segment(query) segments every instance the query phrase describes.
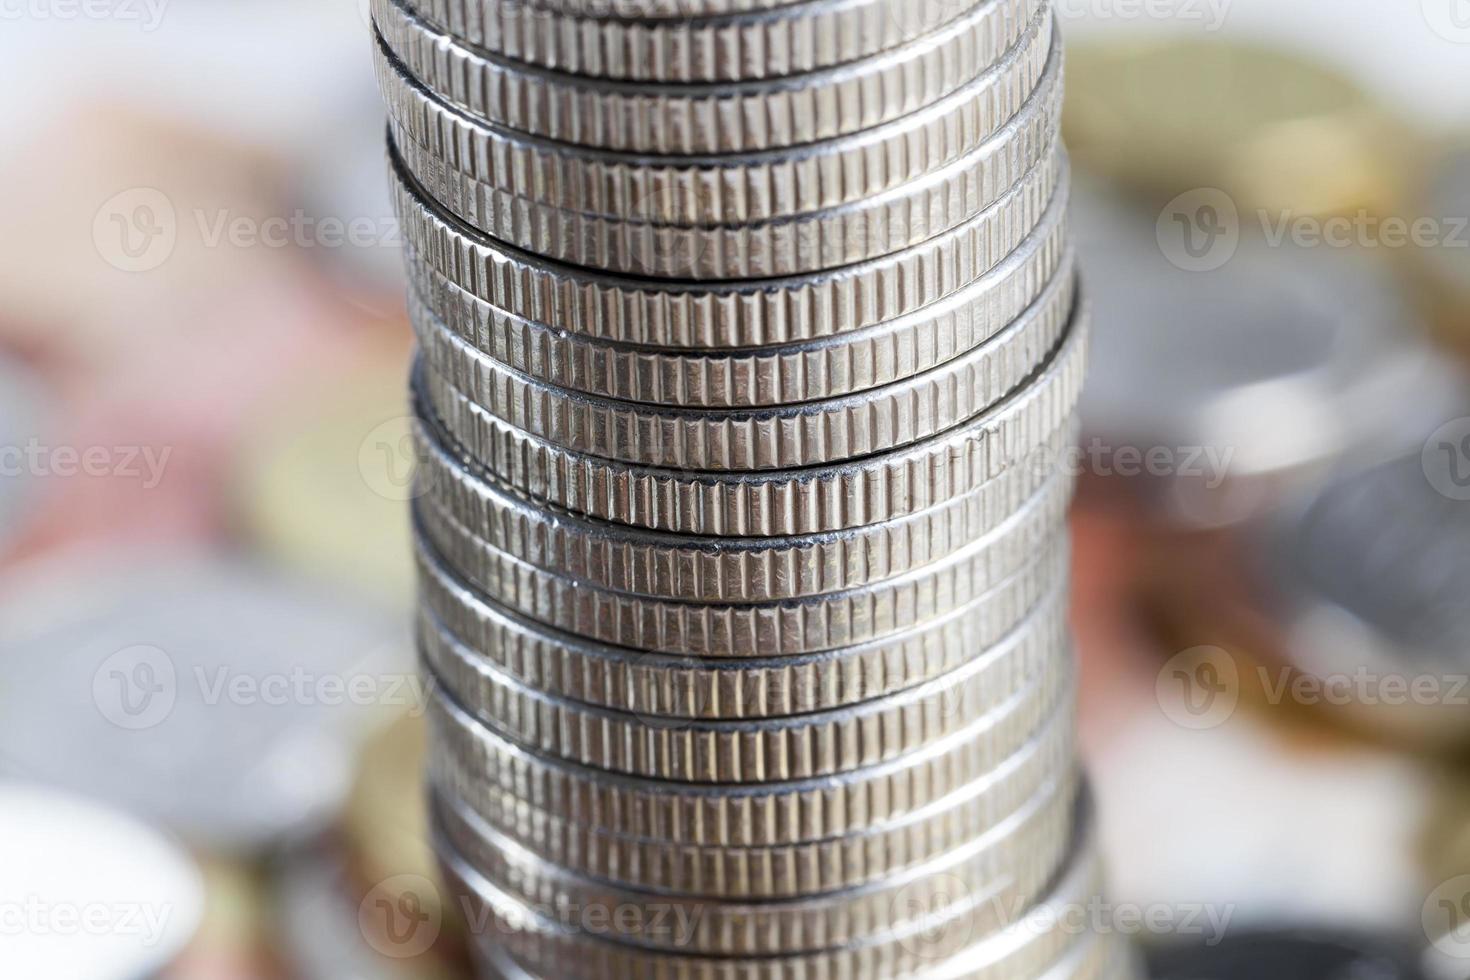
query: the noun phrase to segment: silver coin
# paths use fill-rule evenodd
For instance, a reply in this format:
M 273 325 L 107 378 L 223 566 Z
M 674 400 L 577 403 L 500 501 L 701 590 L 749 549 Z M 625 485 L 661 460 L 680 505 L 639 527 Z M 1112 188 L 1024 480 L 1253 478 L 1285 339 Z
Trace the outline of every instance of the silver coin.
M 23 782 L 0 780 L 0 900 L 6 915 L 4 942 L 0 942 L 0 973 L 9 977 L 66 977 L 81 980 L 136 980 L 166 972 L 194 936 L 205 914 L 205 891 L 201 873 L 184 848 L 138 820 L 85 798 Z
M 1061 188 L 1032 232 L 1012 253 L 965 288 L 894 320 L 807 341 L 719 352 L 673 350 L 584 337 L 553 325 L 541 324 L 501 311 L 411 259 L 419 276 L 410 294 L 410 313 L 420 332 L 450 331 L 476 349 L 529 378 L 596 397 L 690 408 L 737 408 L 791 405 L 839 397 L 911 378 L 974 349 L 1027 309 L 1051 280 L 1070 276 L 1075 259 L 1065 245 L 1067 193 Z
M 1060 669 L 1031 679 L 1013 691 L 999 707 L 973 719 L 967 727 L 908 756 L 841 775 L 779 783 L 754 783 L 731 786 L 679 783 L 604 772 L 532 753 L 483 726 L 440 690 L 430 700 L 431 781 L 437 790 L 481 812 L 493 812 L 497 806 L 482 802 L 488 797 L 510 792 L 533 807 L 622 835 L 712 846 L 761 847 L 808 843 L 845 835 L 875 824 L 896 820 L 927 807 L 979 779 L 1016 754 L 1057 710 L 1073 710 L 1072 668 L 1069 661 Z
M 425 387 L 432 410 L 441 420 L 451 418 L 453 402 L 465 397 L 512 427 L 567 449 L 635 465 L 699 471 L 752 471 L 797 469 L 834 463 L 918 443 L 980 415 L 1021 386 L 1057 347 L 1070 325 L 1077 295 L 1074 277 L 1053 279 L 1030 307 L 977 346 L 918 375 L 878 388 L 827 400 L 751 409 L 701 409 L 644 405 L 571 392 L 534 380 L 487 356 L 426 317 L 415 318 L 421 356 L 430 369 Z M 450 434 L 463 441 L 451 422 L 445 422 Z
M 541 693 L 500 672 L 450 637 L 442 635 L 434 664 L 437 681 L 488 727 L 536 752 L 596 768 L 637 776 L 721 784 L 796 780 L 842 773 L 894 759 L 921 749 L 965 727 L 970 718 L 993 709 L 1004 694 L 1032 676 L 1054 670 L 1069 653 L 1064 619 L 1045 606 L 996 645 L 976 652 L 971 662 L 931 682 L 859 706 L 781 719 L 714 721 L 658 718 L 585 705 Z
M 1324 695 L 1324 703 L 1370 730 L 1420 743 L 1458 745 L 1470 736 L 1470 723 L 1459 691 L 1470 666 L 1464 639 L 1470 632 L 1462 585 L 1470 574 L 1470 494 L 1446 495 L 1427 474 L 1449 478 L 1464 462 L 1460 443 L 1430 441 L 1424 449 L 1367 467 L 1346 467 L 1315 493 L 1285 502 L 1250 527 L 1245 534 L 1248 568 L 1270 601 L 1270 620 L 1278 628 L 1288 662 L 1303 675 L 1329 684 L 1346 682 L 1343 690 Z M 1381 690 L 1356 684 L 1358 679 L 1379 679 Z
M 1064 342 L 1023 388 L 973 421 L 917 446 L 831 467 L 759 473 L 708 474 L 677 470 L 634 467 L 569 451 L 510 426 L 452 391 L 439 392 L 453 424 L 433 420 L 456 434 L 466 451 L 504 486 L 524 496 L 584 516 L 647 529 L 700 535 L 773 536 L 819 533 L 876 524 L 921 511 L 979 486 L 1012 465 L 1037 465 L 1035 447 L 1070 420 L 1085 364 L 1087 329 L 1086 309 L 1079 306 Z M 423 370 L 416 374 L 418 414 L 426 415 Z
M 708 659 L 640 653 L 593 643 L 524 619 L 475 593 L 434 555 L 420 548 L 423 595 L 419 647 L 431 664 L 441 658 L 440 637 L 446 633 L 460 639 L 495 667 L 546 693 L 651 717 L 724 719 L 767 718 L 841 708 L 916 687 L 962 666 L 975 650 L 998 642 L 1013 626 L 1043 604 L 1060 608 L 1065 555 L 1036 555 L 1023 569 L 947 615 L 929 618 L 919 627 L 875 641 L 825 653 L 800 656 Z
M 758 957 L 715 957 L 651 951 L 591 937 L 553 916 L 541 916 L 497 887 L 449 849 L 445 863 L 467 898 L 496 923 L 476 942 L 481 954 L 514 971 L 534 963 L 539 974 L 577 979 L 629 975 L 629 970 L 646 969 L 676 980 L 796 980 L 814 976 L 869 977 L 912 976 L 1006 980 L 1021 976 L 1070 977 L 1124 976 L 1084 970 L 1083 965 L 1105 959 L 1096 953 L 1101 937 L 1089 932 L 1079 934 L 1065 926 L 1066 916 L 1036 919 L 1011 922 L 985 936 L 961 917 L 930 916 L 927 921 L 933 932 L 909 934 L 895 943 L 885 936 L 814 953 Z M 1069 856 L 1038 909 L 1058 913 L 1082 904 L 1097 891 L 1098 869 L 1092 848 L 1090 807 L 1084 800 L 1072 822 L 1076 830 L 1066 836 Z M 922 897 L 900 895 L 896 904 L 918 904 Z M 959 954 L 944 958 L 945 945 L 961 946 Z
M 469 860 L 486 879 L 530 908 L 553 908 L 560 902 L 582 910 L 584 932 L 599 934 L 588 922 L 598 910 L 617 911 L 620 921 L 601 935 L 637 949 L 738 956 L 755 956 L 815 952 L 854 944 L 912 946 L 914 934 L 936 930 L 935 920 L 982 933 L 1004 924 L 1005 909 L 1027 906 L 1040 894 L 1067 851 L 1075 805 L 1072 795 L 1053 783 L 993 827 L 977 828 L 970 840 L 933 860 L 877 881 L 831 893 L 755 902 L 717 901 L 621 888 L 582 876 L 542 860 L 476 818 L 472 811 L 440 802 L 435 814 L 441 845 Z M 921 941 L 930 957 L 940 952 L 927 934 Z
M 418 505 L 430 525 L 447 529 L 462 529 L 475 539 L 538 569 L 612 591 L 674 600 L 752 602 L 827 594 L 881 582 L 952 555 L 1013 516 L 1053 476 L 1050 466 L 1014 466 L 986 483 L 927 510 L 883 523 L 836 533 L 778 538 L 725 538 L 667 534 L 612 525 L 545 510 L 499 488 L 491 476 L 472 472 L 454 449 L 453 441 L 422 420 L 418 427 Z M 1059 460 L 1071 432 L 1063 428 L 1037 446 L 1037 461 Z
M 356 733 L 384 703 L 423 701 L 405 637 L 386 615 L 311 583 L 209 556 L 121 552 L 57 559 L 52 566 L 26 569 L 9 582 L 0 616 L 0 657 L 7 679 L 0 691 L 0 771 L 38 779 L 110 800 L 179 832 L 192 842 L 233 853 L 255 851 L 316 830 L 332 819 L 346 794 Z
M 828 0 L 755 4 L 640 3 L 635 0 L 607 0 L 582 6 L 544 3 L 507 3 L 502 0 L 410 0 L 410 9 L 457 37 L 488 52 L 524 64 L 596 78 L 675 83 L 719 82 L 779 78 L 857 61 L 935 31 L 984 0 Z
M 665 155 L 747 153 L 813 143 L 880 126 L 930 105 L 967 83 L 1003 56 L 1030 23 L 1045 0 L 996 0 L 976 5 L 940 30 L 904 46 L 869 58 L 771 83 L 680 86 L 618 82 L 532 68 L 521 62 L 481 55 L 414 16 L 405 0 L 372 0 L 373 17 L 383 42 L 407 72 L 438 96 L 476 119 L 532 136 L 618 152 Z
M 1176 461 L 1193 452 L 1197 466 L 1164 467 L 1158 500 L 1169 519 L 1192 526 L 1234 524 L 1296 486 L 1313 484 L 1347 454 L 1425 430 L 1447 386 L 1436 361 L 1443 358 L 1414 336 L 1405 298 L 1382 268 L 1365 255 L 1340 249 L 1307 249 L 1245 237 L 1229 262 L 1205 273 L 1178 267 L 1159 247 L 1154 220 L 1083 191 L 1072 216 L 1079 250 L 1097 292 L 1093 309 L 1097 337 L 1083 406 L 1084 440 L 1095 438 L 1105 448 L 1166 449 Z
M 944 559 L 893 578 L 841 592 L 761 603 L 695 603 L 635 596 L 606 590 L 544 572 L 439 521 L 429 522 L 419 511 L 417 527 L 470 583 L 497 602 L 550 627 L 598 641 L 646 652 L 711 657 L 784 656 L 823 652 L 892 636 L 956 609 L 1024 567 L 1038 551 L 1064 552 L 1068 544 L 1059 529 L 1071 496 L 1071 481 L 1056 477 L 1021 510 L 991 532 Z
M 840 837 L 801 844 L 770 847 L 704 846 L 620 834 L 541 810 L 510 794 L 488 794 L 477 799 L 478 817 L 544 859 L 585 876 L 648 891 L 673 892 L 696 897 L 745 899 L 790 898 L 853 888 L 926 863 L 969 842 L 979 827 L 994 826 L 1053 779 L 1067 779 L 1075 770 L 1074 725 L 1069 712 L 1059 711 L 1015 754 L 982 777 L 899 819 L 876 824 Z
M 946 233 L 893 255 L 820 274 L 754 282 L 681 282 L 623 278 L 555 263 L 499 242 L 465 226 L 428 197 L 404 168 L 390 157 L 397 211 L 403 223 L 409 268 L 426 299 L 433 300 L 438 292 L 427 284 L 440 279 L 508 315 L 588 338 L 653 347 L 719 350 L 797 343 L 869 327 L 908 315 L 965 287 L 1002 262 L 1038 224 L 1067 177 L 1064 159 L 1054 152 L 1003 193 L 990 208 Z M 466 337 L 476 336 L 472 324 L 457 317 L 453 307 L 435 306 L 433 310 Z
M 427 98 L 387 61 L 380 72 L 392 109 L 393 148 L 404 169 L 450 212 L 501 241 L 574 265 L 645 276 L 676 279 L 777 277 L 813 272 L 875 258 L 916 245 L 982 212 L 1054 148 L 1059 106 L 1059 44 L 1043 47 L 1032 29 L 999 93 L 973 87 L 889 126 L 770 157 L 626 158 L 511 136 L 472 122 Z M 680 160 L 680 165 L 649 166 L 644 160 Z M 984 105 L 980 121 L 965 118 Z

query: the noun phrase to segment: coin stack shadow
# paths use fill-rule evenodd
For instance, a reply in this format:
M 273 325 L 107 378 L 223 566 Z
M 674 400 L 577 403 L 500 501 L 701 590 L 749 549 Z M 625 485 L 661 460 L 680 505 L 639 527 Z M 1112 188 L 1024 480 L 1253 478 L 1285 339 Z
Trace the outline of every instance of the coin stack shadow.
M 1048 0 L 680 0 L 562 0 L 373 0 L 378 75 L 390 112 L 390 163 L 411 277 L 420 491 L 414 504 L 421 586 L 419 646 L 432 680 L 430 776 L 436 848 L 463 899 L 486 976 L 740 980 L 891 977 L 1123 978 L 1133 969 L 1126 949 L 1085 919 L 1100 886 L 1091 817 L 1072 746 L 1075 679 L 1065 620 L 1069 475 L 1061 470 L 1085 359 L 1085 326 L 1065 227 L 1067 168 L 1059 143 L 1061 53 Z

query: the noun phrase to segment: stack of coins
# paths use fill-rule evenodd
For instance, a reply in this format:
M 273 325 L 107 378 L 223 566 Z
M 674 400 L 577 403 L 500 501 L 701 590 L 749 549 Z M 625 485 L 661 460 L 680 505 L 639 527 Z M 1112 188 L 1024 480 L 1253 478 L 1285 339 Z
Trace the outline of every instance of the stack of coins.
M 390 162 L 405 238 L 419 356 L 413 378 L 419 445 L 420 652 L 436 684 L 429 715 L 434 838 L 488 976 L 582 978 L 1126 977 L 1134 967 L 1098 916 L 1099 862 L 1073 747 L 1075 676 L 1065 623 L 1069 476 L 1061 467 L 1085 362 L 1085 325 L 1065 228 L 1067 169 L 1058 139 L 1062 55 L 1047 0 L 618 0 L 373 0 L 378 75 L 390 110 Z

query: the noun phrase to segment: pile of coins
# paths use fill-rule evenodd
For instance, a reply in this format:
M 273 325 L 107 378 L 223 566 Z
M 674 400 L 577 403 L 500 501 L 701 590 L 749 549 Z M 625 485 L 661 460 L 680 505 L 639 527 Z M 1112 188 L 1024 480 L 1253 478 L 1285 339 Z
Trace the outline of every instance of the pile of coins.
M 597 0 L 373 0 L 378 77 L 390 110 L 390 162 L 412 284 L 419 491 L 413 504 L 420 570 L 419 648 L 431 676 L 430 775 L 435 840 L 488 976 L 558 978 L 1108 978 L 1132 976 L 1130 954 L 1096 918 L 1101 870 L 1073 744 L 1075 677 L 1065 621 L 1069 476 L 1062 467 L 1085 363 L 1085 321 L 1066 235 L 1067 165 L 1060 147 L 1061 49 L 1047 0 L 630 0 L 605 10 Z

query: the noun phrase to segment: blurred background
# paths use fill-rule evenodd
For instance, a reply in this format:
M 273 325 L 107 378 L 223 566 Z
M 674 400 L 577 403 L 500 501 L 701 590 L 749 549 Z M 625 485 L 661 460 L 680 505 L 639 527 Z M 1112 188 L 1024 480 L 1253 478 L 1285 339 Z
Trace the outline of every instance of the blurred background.
M 0 174 L 0 831 L 0 975 L 88 980 L 406 980 L 465 977 L 455 910 L 439 891 L 421 824 L 418 775 L 423 701 L 408 634 L 412 581 L 406 523 L 413 460 L 403 391 L 410 341 L 381 153 L 382 117 L 370 68 L 366 3 L 353 0 L 0 0 Z M 1470 10 L 1465 0 L 1056 0 L 1070 44 L 1066 133 L 1076 172 L 1074 223 L 1096 319 L 1094 368 L 1077 452 L 1075 621 L 1084 668 L 1083 731 L 1105 822 L 1117 926 L 1138 935 L 1160 977 L 1470 977 L 1470 389 L 1460 371 L 1470 347 Z

